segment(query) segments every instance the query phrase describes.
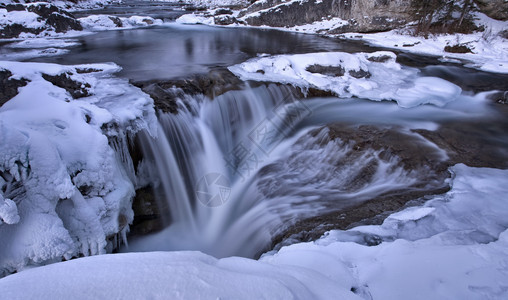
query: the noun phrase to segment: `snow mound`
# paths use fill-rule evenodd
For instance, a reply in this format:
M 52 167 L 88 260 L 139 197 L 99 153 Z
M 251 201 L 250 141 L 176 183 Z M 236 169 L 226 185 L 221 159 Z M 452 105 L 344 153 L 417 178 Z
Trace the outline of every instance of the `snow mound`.
M 176 23 L 185 24 L 196 24 L 213 25 L 215 24 L 214 19 L 213 17 L 208 17 L 192 13 L 194 14 L 187 14 L 183 15 L 176 19 Z
M 78 19 L 86 30 L 91 30 L 95 31 L 117 29 L 127 29 L 143 27 L 155 25 L 160 25 L 164 22 L 158 19 L 154 19 L 151 17 L 143 16 L 120 17 L 105 15 L 91 15 L 91 16 L 80 18 Z
M 9 62 L 0 62 L 0 69 L 11 71 L 13 79 L 24 79 L 28 81 L 27 85 L 18 89 L 18 94 L 0 107 L 0 218 L 4 221 L 0 226 L 0 276 L 15 271 L 21 270 L 27 265 L 38 265 L 82 255 L 102 254 L 112 249 L 116 235 L 128 229 L 128 224 L 132 219 L 131 199 L 134 194 L 134 187 L 120 152 L 121 147 L 111 148 L 128 135 L 145 128 L 153 132 L 156 121 L 151 99 L 138 89 L 130 86 L 127 80 L 111 77 L 120 68 L 113 64 L 100 64 L 73 66 L 64 66 L 52 64 Z M 74 100 L 71 92 L 52 84 L 49 79 L 63 77 L 76 83 L 82 97 Z
M 403 67 L 395 62 L 396 56 L 393 52 L 380 51 L 373 53 L 360 53 L 352 54 L 341 52 L 333 52 L 275 56 L 254 58 L 238 65 L 229 67 L 229 70 L 244 80 L 279 82 L 296 86 L 306 89 L 313 88 L 332 92 L 340 97 L 349 97 L 353 96 L 365 98 L 376 101 L 387 100 L 395 100 L 399 106 L 407 108 L 425 104 L 433 104 L 437 106 L 442 106 L 456 99 L 461 93 L 460 87 L 442 79 L 434 77 L 418 77 L 418 69 Z
M 272 299 L 506 299 L 508 295 L 507 283 L 508 279 L 508 223 L 506 219 L 508 204 L 506 197 L 508 182 L 508 170 L 478 168 L 456 165 L 450 169 L 453 173 L 452 188 L 448 193 L 434 198 L 422 207 L 408 209 L 389 218 L 381 225 L 357 227 L 347 231 L 332 231 L 316 242 L 293 244 L 271 254 L 266 254 L 258 261 L 236 257 L 217 259 L 198 252 L 160 252 L 119 254 L 88 257 L 28 270 L 0 279 L 0 287 L 3 296 L 9 299 L 43 298 L 54 299 L 68 299 L 78 294 L 103 299 L 137 299 L 141 298 L 160 299 Z

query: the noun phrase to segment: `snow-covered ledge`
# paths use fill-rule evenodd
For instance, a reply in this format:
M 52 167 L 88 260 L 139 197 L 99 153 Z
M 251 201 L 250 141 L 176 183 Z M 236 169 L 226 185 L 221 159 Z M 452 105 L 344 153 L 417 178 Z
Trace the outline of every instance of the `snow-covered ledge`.
M 52 64 L 9 62 L 0 62 L 0 70 L 7 71 L 11 74 L 10 80 L 22 79 L 27 82 L 25 86 L 18 88 L 18 94 L 0 107 L 0 244 L 0 276 L 23 269 L 28 265 L 38 265 L 78 256 L 101 254 L 111 250 L 116 236 L 125 232 L 133 218 L 131 200 L 134 194 L 133 170 L 129 170 L 129 163 L 125 161 L 126 151 L 125 136 L 144 129 L 155 133 L 156 119 L 151 98 L 127 82 L 111 75 L 121 69 L 115 64 L 100 64 L 73 66 L 64 66 Z M 64 84 L 52 84 L 50 79 L 59 77 L 78 86 L 80 92 L 71 94 Z M 115 145 L 116 151 L 110 145 Z

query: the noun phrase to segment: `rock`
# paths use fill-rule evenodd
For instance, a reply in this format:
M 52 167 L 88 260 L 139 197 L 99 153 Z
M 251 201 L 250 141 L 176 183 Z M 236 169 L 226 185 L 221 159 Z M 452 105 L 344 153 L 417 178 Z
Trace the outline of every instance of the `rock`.
M 54 28 L 55 32 L 60 33 L 66 32 L 71 30 L 75 30 L 79 31 L 83 30 L 83 28 L 79 21 L 73 18 L 57 13 L 51 13 L 53 14 L 49 15 L 46 21 L 46 24 L 53 28 Z
M 319 0 L 297 1 L 285 3 L 280 1 L 272 1 L 258 1 L 240 13 L 244 20 L 250 25 L 258 26 L 265 25 L 277 27 L 291 27 L 297 25 L 308 24 L 325 19 L 338 18 L 348 21 L 348 25 L 329 31 L 329 33 L 340 33 L 352 31 L 361 32 L 369 32 L 384 31 L 397 28 L 412 21 L 415 21 L 417 17 L 413 8 L 410 0 L 395 0 L 391 1 L 381 0 L 372 1 L 368 0 L 359 0 L 355 1 L 347 0 Z
M 220 8 L 216 10 L 215 11 L 215 16 L 222 15 L 229 15 L 233 14 L 233 11 L 230 9 L 224 8 Z
M 307 242 L 318 238 L 325 232 L 332 229 L 348 229 L 360 223 L 365 224 L 379 223 L 391 212 L 397 211 L 411 201 L 415 201 L 429 195 L 440 194 L 450 190 L 446 179 L 450 177 L 448 167 L 454 163 L 444 160 L 440 152 L 420 136 L 403 130 L 397 126 L 351 125 L 336 123 L 311 131 L 307 136 L 303 136 L 297 143 L 304 143 L 313 137 L 319 137 L 316 143 L 305 146 L 312 151 L 329 146 L 330 141 L 341 141 L 342 145 L 348 145 L 347 151 L 340 160 L 330 157 L 325 159 L 330 165 L 323 171 L 332 174 L 337 178 L 335 187 L 327 185 L 313 191 L 314 201 L 327 208 L 319 213 L 316 209 L 315 216 L 309 216 L 280 231 L 273 239 L 273 246 L 286 240 Z M 348 198 L 341 198 L 340 194 L 344 192 L 353 194 L 365 188 L 376 175 L 380 167 L 379 160 L 369 158 L 373 150 L 382 162 L 389 162 L 390 168 L 397 167 L 401 168 L 415 179 L 413 183 L 393 189 L 360 201 L 356 200 L 347 205 Z M 294 168 L 290 168 L 292 162 L 305 163 L 305 156 L 299 157 L 301 151 L 299 147 L 298 153 L 292 153 L 289 158 L 284 158 L 288 163 L 278 161 L 260 170 L 258 188 L 268 199 L 277 196 L 282 186 L 287 190 L 282 193 L 289 197 L 291 192 L 300 188 L 291 186 L 292 175 L 286 182 L 284 178 L 289 178 L 288 174 L 299 173 Z M 340 170 L 354 168 L 358 172 L 349 172 L 350 176 L 344 177 Z M 312 182 L 306 182 L 298 177 L 298 186 L 309 184 L 312 186 Z M 315 171 L 309 166 L 305 172 L 313 173 Z M 354 164 L 363 161 L 358 165 Z
M 444 47 L 444 51 L 446 52 L 453 53 L 472 53 L 471 49 L 465 45 L 462 45 L 458 44 L 452 46 L 448 45 Z
M 38 34 L 45 30 L 46 29 L 42 27 L 38 28 L 28 28 L 24 26 L 21 24 L 11 24 L 1 28 L 0 26 L 0 38 L 17 38 L 21 33 L 25 33 Z
M 124 27 L 123 26 L 122 20 L 118 17 L 113 16 L 109 16 L 109 18 L 116 26 L 117 27 L 122 28 L 120 27 Z
M 502 0 L 475 0 L 474 2 L 477 4 L 481 12 L 485 13 L 488 16 L 494 19 L 505 21 L 508 20 L 508 1 Z
M 155 107 L 165 112 L 169 112 L 174 114 L 178 113 L 177 99 L 183 99 L 185 95 L 192 95 L 203 94 L 211 99 L 228 91 L 240 89 L 245 84 L 227 69 L 211 70 L 208 74 L 200 74 L 192 76 L 188 78 L 176 80 L 154 80 L 143 82 L 132 82 L 130 83 L 142 89 L 145 93 L 149 94 L 154 101 Z
M 15 79 L 11 79 L 12 73 L 7 70 L 0 70 L 0 107 L 18 94 L 18 88 L 21 87 L 26 86 L 29 81 L 23 78 L 19 80 Z
M 337 77 L 344 76 L 345 74 L 345 69 L 341 66 L 325 66 L 314 64 L 315 65 L 311 65 L 306 68 L 306 71 L 313 73 L 319 73 L 324 75 Z
M 74 99 L 85 97 L 90 95 L 87 89 L 91 87 L 90 84 L 76 81 L 70 78 L 71 73 L 61 73 L 63 74 L 54 75 L 42 74 L 42 76 L 45 80 L 50 82 L 54 85 L 64 89 L 71 94 Z
M 155 199 L 154 192 L 150 187 L 138 189 L 136 195 L 133 201 L 134 220 L 130 228 L 129 236 L 138 236 L 156 232 L 162 229 L 164 224 L 162 218 L 160 211 L 160 208 Z
M 214 17 L 214 24 L 218 25 L 222 25 L 241 24 L 245 24 L 245 22 L 241 21 L 234 17 L 229 15 L 220 15 Z
M 24 11 L 36 14 L 39 20 L 45 20 L 45 23 L 41 23 L 40 27 L 27 27 L 22 23 L 16 23 L 10 24 L 0 29 L 0 38 L 16 38 L 22 33 L 40 34 L 42 32 L 46 30 L 51 30 L 60 33 L 66 32 L 70 30 L 75 30 L 79 31 L 83 29 L 79 21 L 75 19 L 72 14 L 49 3 L 40 2 L 42 3 L 22 4 L 12 4 L 6 5 L 6 9 L 8 12 L 19 11 Z

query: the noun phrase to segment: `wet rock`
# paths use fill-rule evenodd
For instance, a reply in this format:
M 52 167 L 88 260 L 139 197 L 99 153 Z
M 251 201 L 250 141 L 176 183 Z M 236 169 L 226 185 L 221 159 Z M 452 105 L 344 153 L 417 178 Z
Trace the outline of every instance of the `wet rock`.
M 341 66 L 326 66 L 314 64 L 315 65 L 311 65 L 306 68 L 306 71 L 313 73 L 319 73 L 324 75 L 337 77 L 344 76 L 345 74 L 345 69 Z
M 18 88 L 21 87 L 26 86 L 29 80 L 23 79 L 11 79 L 12 73 L 7 70 L 0 70 L 0 107 L 5 103 L 14 97 L 18 94 Z
M 332 229 L 347 229 L 359 224 L 380 223 L 389 213 L 399 210 L 409 202 L 417 200 L 429 195 L 441 194 L 449 190 L 446 179 L 450 177 L 448 168 L 453 162 L 446 160 L 439 151 L 424 139 L 421 135 L 405 131 L 395 126 L 329 124 L 325 127 L 311 131 L 308 136 L 303 137 L 296 143 L 303 143 L 311 137 L 319 137 L 317 144 L 309 145 L 307 151 L 328 148 L 330 141 L 340 141 L 343 146 L 343 157 L 339 159 L 330 156 L 326 161 L 330 164 L 322 172 L 333 174 L 329 179 L 314 178 L 319 182 L 336 180 L 336 186 L 323 185 L 321 189 L 313 189 L 314 203 L 326 208 L 315 211 L 314 216 L 308 215 L 282 231 L 274 237 L 272 246 L 287 240 L 294 242 L 315 240 L 325 232 Z M 292 181 L 284 182 L 285 173 L 291 174 L 286 163 L 280 162 L 276 165 L 272 164 L 259 171 L 259 190 L 269 199 L 281 193 L 288 193 L 299 188 L 290 186 Z M 385 191 L 379 194 L 361 195 L 361 191 L 367 187 L 377 175 L 380 168 L 389 168 L 387 182 L 393 179 L 390 174 L 398 174 L 394 168 L 401 168 L 414 180 L 402 186 Z M 297 162 L 301 161 L 296 152 L 286 159 Z M 356 195 L 354 202 L 340 193 L 351 193 Z M 310 183 L 298 179 L 298 186 L 304 186 Z M 346 169 L 354 170 L 348 173 L 342 173 Z M 312 172 L 312 170 L 302 170 L 298 172 Z
M 134 220 L 130 227 L 130 231 L 129 236 L 138 236 L 156 232 L 163 229 L 163 223 L 159 207 L 155 199 L 153 191 L 150 187 L 138 189 L 135 197 L 133 201 Z
M 37 28 L 28 28 L 20 24 L 12 24 L 5 26 L 2 28 L 0 28 L 0 38 L 14 38 L 18 37 L 21 33 L 25 33 L 38 34 L 45 30 L 44 29 L 43 27 Z
M 508 122 L 501 120 L 497 122 L 491 122 L 483 121 L 463 123 L 450 123 L 442 124 L 439 129 L 432 131 L 420 129 L 421 130 L 413 130 L 434 143 L 439 147 L 447 152 L 449 159 L 449 164 L 463 163 L 469 166 L 474 167 L 508 168 Z M 485 135 L 486 130 L 490 135 Z
M 175 114 L 178 112 L 177 100 L 182 99 L 186 95 L 195 95 L 199 94 L 207 96 L 211 99 L 224 93 L 231 90 L 238 90 L 245 84 L 227 69 L 211 70 L 208 74 L 200 74 L 192 76 L 188 78 L 175 80 L 154 80 L 142 82 L 130 82 L 134 85 L 140 88 L 145 92 L 150 95 L 154 102 L 156 108 L 160 109 L 164 112 L 169 112 Z
M 71 73 L 61 73 L 63 74 L 54 75 L 42 74 L 42 76 L 45 80 L 50 82 L 54 85 L 64 89 L 71 94 L 74 99 L 76 99 L 89 96 L 88 88 L 91 88 L 90 84 L 81 82 L 74 80 L 70 77 Z

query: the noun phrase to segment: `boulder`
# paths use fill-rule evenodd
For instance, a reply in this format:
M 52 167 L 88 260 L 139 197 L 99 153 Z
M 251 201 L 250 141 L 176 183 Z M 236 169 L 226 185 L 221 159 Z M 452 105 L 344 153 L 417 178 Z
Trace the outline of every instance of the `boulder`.
M 26 12 L 33 20 L 37 20 L 38 25 L 26 23 L 9 23 L 3 26 L 0 26 L 0 38 L 16 38 L 22 33 L 39 34 L 44 31 L 54 31 L 58 33 L 62 33 L 72 30 L 83 30 L 81 23 L 70 13 L 52 4 L 41 2 L 42 3 L 20 4 L 9 4 L 5 6 L 7 13 L 7 19 L 9 19 L 9 13 L 14 12 Z

